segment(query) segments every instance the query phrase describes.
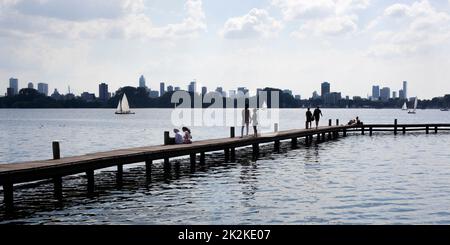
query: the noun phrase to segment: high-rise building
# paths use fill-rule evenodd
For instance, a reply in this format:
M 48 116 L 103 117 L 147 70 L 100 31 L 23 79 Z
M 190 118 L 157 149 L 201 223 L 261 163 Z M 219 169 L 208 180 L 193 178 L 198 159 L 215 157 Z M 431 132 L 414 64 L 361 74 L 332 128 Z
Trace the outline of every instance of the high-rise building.
M 34 86 L 32 82 L 29 82 L 27 87 L 30 89 L 34 89 Z
M 389 100 L 391 95 L 390 88 L 386 87 L 385 87 L 381 89 L 380 92 L 380 96 L 382 101 L 387 101 Z
M 341 93 L 334 92 L 332 93 L 328 93 L 323 96 L 324 102 L 324 104 L 331 106 L 335 106 L 338 105 L 339 101 L 342 97 Z
M 165 84 L 166 83 L 162 82 L 160 84 L 160 96 L 163 96 L 165 93 Z
M 177 86 L 173 89 L 176 91 L 180 91 L 181 89 L 181 88 Z
M 376 85 L 372 86 L 372 99 L 375 100 L 379 100 L 380 98 L 380 86 L 377 85 L 375 86 Z
M 109 99 L 110 95 L 108 91 L 108 84 L 104 83 L 101 83 L 99 86 L 99 99 L 102 101 L 107 101 Z
M 197 84 L 195 80 L 191 82 L 188 86 L 188 92 L 192 93 L 196 93 L 197 91 Z
M 398 92 L 394 91 L 392 93 L 392 98 L 395 99 L 397 98 L 397 93 Z
M 321 85 L 321 95 L 323 99 L 325 95 L 330 93 L 330 83 L 326 82 L 323 82 Z
M 399 92 L 399 98 L 401 99 L 405 99 L 405 97 L 403 89 L 400 89 Z
M 146 81 L 144 76 L 142 74 L 139 79 L 139 87 L 142 88 L 146 88 Z
M 207 87 L 205 86 L 204 85 L 201 89 L 202 93 L 201 91 L 202 95 L 203 96 L 207 94 Z
M 407 81 L 403 81 L 403 93 L 404 97 L 402 98 L 407 99 L 408 98 L 407 85 Z
M 44 83 L 38 83 L 37 88 L 38 86 L 38 92 L 47 96 L 48 96 L 48 84 Z
M 174 91 L 174 87 L 171 85 L 170 84 L 167 88 L 167 92 L 173 92 Z
M 12 88 L 13 95 L 17 95 L 19 90 L 18 79 L 16 78 L 10 78 L 9 81 L 9 86 L 10 84 L 9 88 Z

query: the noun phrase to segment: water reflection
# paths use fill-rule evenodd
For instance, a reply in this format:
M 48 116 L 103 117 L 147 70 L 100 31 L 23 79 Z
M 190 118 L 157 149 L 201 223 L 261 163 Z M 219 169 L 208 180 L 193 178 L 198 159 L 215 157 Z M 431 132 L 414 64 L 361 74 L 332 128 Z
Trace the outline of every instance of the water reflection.
M 116 168 L 95 173 L 96 195 L 86 198 L 86 178 L 82 175 L 64 177 L 64 202 L 54 202 L 52 182 L 43 182 L 16 189 L 17 211 L 12 218 L 0 213 L 0 223 L 14 223 L 111 224 L 300 224 L 306 223 L 321 224 L 337 223 L 344 224 L 366 223 L 375 224 L 412 224 L 449 224 L 450 216 L 446 203 L 450 203 L 450 184 L 449 152 L 435 147 L 437 139 L 442 145 L 450 145 L 450 134 L 434 135 L 414 135 L 398 136 L 394 139 L 392 135 L 354 136 L 317 145 L 302 146 L 295 150 L 290 150 L 290 142 L 283 143 L 279 154 L 272 154 L 273 145 L 262 146 L 260 160 L 252 161 L 251 147 L 237 152 L 238 163 L 223 163 L 223 153 L 214 153 L 207 155 L 205 164 L 192 168 L 189 159 L 171 159 L 171 169 L 164 169 L 164 161 L 155 161 L 152 170 L 152 177 L 150 182 L 145 173 L 144 163 L 124 167 L 122 188 L 118 188 L 116 181 Z M 365 151 L 361 152 L 361 145 L 364 145 Z M 416 148 L 422 150 L 412 152 Z

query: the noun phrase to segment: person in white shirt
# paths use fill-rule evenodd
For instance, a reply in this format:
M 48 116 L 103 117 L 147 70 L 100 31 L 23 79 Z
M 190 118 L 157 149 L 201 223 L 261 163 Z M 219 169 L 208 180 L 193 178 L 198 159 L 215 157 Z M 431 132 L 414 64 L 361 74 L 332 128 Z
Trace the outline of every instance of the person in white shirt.
M 253 111 L 252 117 L 251 119 L 254 133 L 254 137 L 257 137 L 258 135 L 257 129 L 258 123 L 258 112 L 257 108 L 254 108 Z
M 182 144 L 184 143 L 183 136 L 180 132 L 180 130 L 176 129 L 173 130 L 175 134 L 175 144 Z

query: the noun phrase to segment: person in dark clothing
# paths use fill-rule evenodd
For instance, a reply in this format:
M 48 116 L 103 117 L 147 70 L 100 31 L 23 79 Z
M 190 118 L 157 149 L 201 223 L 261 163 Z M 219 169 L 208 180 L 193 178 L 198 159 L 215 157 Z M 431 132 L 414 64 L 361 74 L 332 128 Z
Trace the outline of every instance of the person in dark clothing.
M 317 129 L 319 125 L 320 117 L 323 116 L 321 111 L 319 107 L 317 107 L 314 111 L 313 115 L 316 123 L 316 129 Z
M 311 108 L 308 108 L 306 114 L 306 129 L 311 128 L 312 128 L 313 115 L 310 109 Z
M 246 133 L 247 137 L 249 133 L 250 113 L 249 106 L 247 103 L 245 106 L 245 109 L 242 110 L 242 122 L 241 135 L 241 139 L 244 135 L 244 128 L 246 128 Z

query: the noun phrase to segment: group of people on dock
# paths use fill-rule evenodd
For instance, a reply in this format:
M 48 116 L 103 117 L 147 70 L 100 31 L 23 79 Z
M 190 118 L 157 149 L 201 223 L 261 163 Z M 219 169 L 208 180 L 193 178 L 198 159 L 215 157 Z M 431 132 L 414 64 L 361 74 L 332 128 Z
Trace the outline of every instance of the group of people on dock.
M 173 131 L 175 134 L 175 144 L 191 144 L 192 142 L 192 136 L 191 131 L 189 128 L 185 127 L 182 128 L 183 134 L 181 133 L 179 129 L 174 129 Z

